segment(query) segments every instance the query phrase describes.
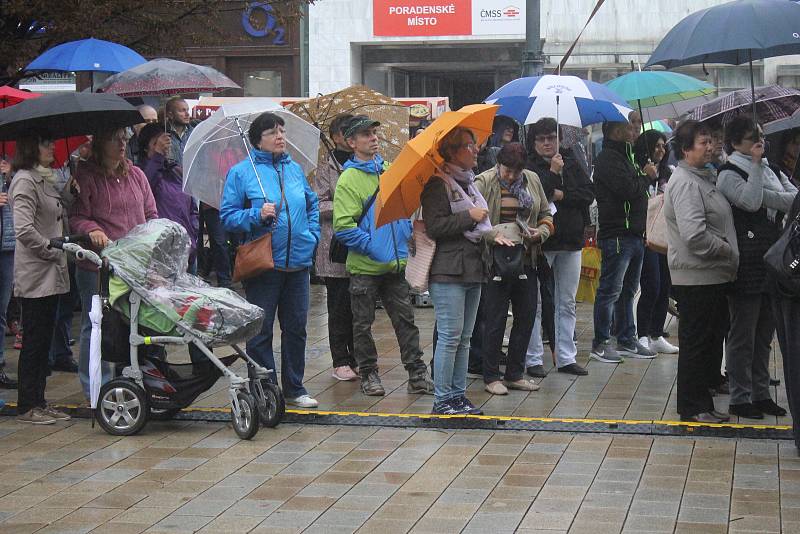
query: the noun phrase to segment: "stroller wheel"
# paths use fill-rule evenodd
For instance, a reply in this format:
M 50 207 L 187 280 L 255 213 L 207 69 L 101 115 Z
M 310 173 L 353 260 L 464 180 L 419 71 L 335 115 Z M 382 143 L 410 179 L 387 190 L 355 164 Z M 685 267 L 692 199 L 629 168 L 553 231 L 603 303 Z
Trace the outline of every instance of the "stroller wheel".
M 110 381 L 102 386 L 99 395 L 98 405 L 95 409 L 95 417 L 99 425 L 109 434 L 119 436 L 133 435 L 140 431 L 147 421 L 148 411 L 148 402 L 144 390 L 137 384 L 131 380 L 118 378 Z
M 281 388 L 265 379 L 259 380 L 250 379 L 250 390 L 258 404 L 259 413 L 261 422 L 265 427 L 272 428 L 278 425 L 282 420 L 285 413 L 285 403 Z
M 247 391 L 240 390 L 236 392 L 237 399 L 239 406 L 239 412 L 233 405 L 231 410 L 233 427 L 235 432 L 241 439 L 248 440 L 255 436 L 259 428 L 259 417 L 256 402 L 253 396 Z

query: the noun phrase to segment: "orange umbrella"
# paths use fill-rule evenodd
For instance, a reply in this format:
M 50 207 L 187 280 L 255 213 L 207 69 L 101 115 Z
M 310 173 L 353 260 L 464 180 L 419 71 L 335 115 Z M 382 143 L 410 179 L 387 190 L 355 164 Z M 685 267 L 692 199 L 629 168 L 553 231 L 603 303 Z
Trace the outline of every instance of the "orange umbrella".
M 469 128 L 475 135 L 477 144 L 481 144 L 491 134 L 494 117 L 500 106 L 485 104 L 476 104 L 463 107 L 457 111 L 446 112 L 439 117 L 418 136 L 408 142 L 389 168 L 380 178 L 380 192 L 376 204 L 376 225 L 381 226 L 390 222 L 410 217 L 420 205 L 420 196 L 426 182 L 444 163 L 438 152 L 439 143 L 450 132 L 457 127 Z

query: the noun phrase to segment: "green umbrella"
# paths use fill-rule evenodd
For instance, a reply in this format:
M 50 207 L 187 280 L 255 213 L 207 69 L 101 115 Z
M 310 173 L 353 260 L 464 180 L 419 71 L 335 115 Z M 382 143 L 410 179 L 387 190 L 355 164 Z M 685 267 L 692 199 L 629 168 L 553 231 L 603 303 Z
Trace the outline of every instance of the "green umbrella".
M 627 100 L 632 106 L 637 105 L 643 108 L 649 108 L 709 95 L 715 92 L 714 86 L 692 77 L 678 73 L 663 71 L 634 71 L 616 78 L 606 83 L 608 87 Z

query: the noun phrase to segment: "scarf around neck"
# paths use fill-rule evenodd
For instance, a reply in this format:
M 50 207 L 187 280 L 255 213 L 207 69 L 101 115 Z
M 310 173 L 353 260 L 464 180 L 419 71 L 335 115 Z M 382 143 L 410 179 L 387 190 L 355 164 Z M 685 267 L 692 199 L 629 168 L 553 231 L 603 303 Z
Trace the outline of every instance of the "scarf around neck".
M 33 169 L 42 176 L 46 181 L 52 185 L 56 184 L 57 178 L 54 169 L 37 164 Z
M 447 190 L 452 214 L 469 210 L 471 208 L 476 207 L 488 209 L 488 205 L 484 198 L 474 185 L 474 173 L 470 170 L 464 170 L 445 163 L 441 177 L 447 185 Z M 472 228 L 463 232 L 464 237 L 473 243 L 478 243 L 482 235 L 492 229 L 488 216 Z
M 533 200 L 527 189 L 527 186 L 524 179 L 524 171 L 519 173 L 519 176 L 511 183 L 506 183 L 500 176 L 499 164 L 496 169 L 498 180 L 502 188 L 506 189 L 508 191 L 518 200 L 521 209 L 526 211 L 531 209 Z

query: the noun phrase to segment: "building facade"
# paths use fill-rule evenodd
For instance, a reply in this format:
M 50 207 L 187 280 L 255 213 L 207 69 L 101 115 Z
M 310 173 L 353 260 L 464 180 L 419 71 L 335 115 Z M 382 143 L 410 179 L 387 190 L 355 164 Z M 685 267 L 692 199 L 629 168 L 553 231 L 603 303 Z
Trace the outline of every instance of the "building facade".
M 526 0 L 323 0 L 309 7 L 309 89 L 311 94 L 331 92 L 356 83 L 363 83 L 390 96 L 403 97 L 428 96 L 449 96 L 453 107 L 480 101 L 502 84 L 519 76 L 525 41 Z M 617 0 L 604 4 L 587 28 L 562 73 L 604 82 L 646 62 L 651 52 L 670 28 L 691 12 L 722 3 L 728 0 Z M 595 5 L 597 0 L 541 0 L 541 33 L 544 40 L 545 72 L 552 72 L 577 36 Z M 746 66 L 698 65 L 678 70 L 708 81 L 723 91 L 749 86 L 749 74 Z M 780 83 L 787 86 L 800 86 L 800 56 L 787 56 L 756 63 L 755 83 Z

